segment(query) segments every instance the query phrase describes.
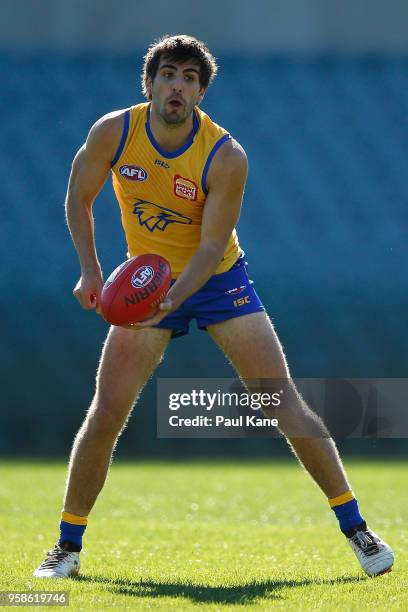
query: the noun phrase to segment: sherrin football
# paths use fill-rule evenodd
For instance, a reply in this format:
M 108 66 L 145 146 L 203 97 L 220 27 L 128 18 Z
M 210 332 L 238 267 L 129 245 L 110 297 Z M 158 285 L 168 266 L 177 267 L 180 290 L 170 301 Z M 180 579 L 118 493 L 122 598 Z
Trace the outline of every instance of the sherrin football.
M 155 254 L 145 254 L 128 259 L 116 268 L 105 282 L 101 295 L 101 306 L 103 317 L 107 322 L 117 326 L 123 326 L 142 321 L 154 315 L 157 311 L 160 303 L 165 297 L 170 287 L 171 281 L 171 271 L 169 262 L 164 258 Z

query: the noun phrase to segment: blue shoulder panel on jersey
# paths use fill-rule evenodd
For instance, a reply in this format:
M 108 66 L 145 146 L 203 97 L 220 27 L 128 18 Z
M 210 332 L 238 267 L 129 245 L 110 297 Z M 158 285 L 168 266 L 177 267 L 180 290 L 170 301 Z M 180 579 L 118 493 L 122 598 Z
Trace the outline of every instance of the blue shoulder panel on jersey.
M 202 187 L 202 191 L 207 195 L 208 191 L 206 183 L 208 171 L 212 160 L 214 156 L 222 144 L 232 138 L 230 134 L 225 134 L 216 142 L 209 154 L 203 170 L 202 178 L 201 183 Z
M 118 148 L 113 160 L 112 159 L 111 165 L 112 167 L 116 164 L 119 159 L 125 145 L 127 138 L 129 129 L 130 117 L 130 110 L 125 111 L 124 120 L 124 124 L 123 128 L 122 137 Z

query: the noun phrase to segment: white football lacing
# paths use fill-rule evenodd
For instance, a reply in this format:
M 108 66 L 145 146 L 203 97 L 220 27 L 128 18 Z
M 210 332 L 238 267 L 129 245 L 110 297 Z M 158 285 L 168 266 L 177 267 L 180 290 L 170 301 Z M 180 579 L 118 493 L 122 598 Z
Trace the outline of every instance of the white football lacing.
M 47 557 L 41 565 L 39 569 L 46 569 L 53 568 L 58 565 L 59 562 L 63 560 L 70 555 L 70 551 L 63 550 L 59 546 L 55 546 L 52 550 L 48 551 Z
M 351 538 L 354 543 L 361 551 L 364 555 L 369 556 L 378 552 L 379 550 L 378 544 L 376 539 L 373 535 L 366 531 L 357 531 L 355 535 Z

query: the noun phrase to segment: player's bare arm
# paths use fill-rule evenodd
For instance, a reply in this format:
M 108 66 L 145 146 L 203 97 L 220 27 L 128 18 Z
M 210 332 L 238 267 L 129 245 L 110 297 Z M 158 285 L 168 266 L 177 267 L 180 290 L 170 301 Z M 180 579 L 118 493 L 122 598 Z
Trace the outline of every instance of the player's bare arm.
M 161 303 L 159 313 L 150 319 L 142 323 L 135 324 L 134 327 L 144 327 L 157 324 L 167 315 L 174 310 L 191 295 L 201 288 L 214 273 L 223 256 L 229 239 L 238 221 L 240 213 L 248 170 L 247 158 L 244 150 L 238 142 L 232 139 L 223 144 L 215 156 L 210 167 L 207 180 L 208 193 L 203 212 L 200 244 L 198 249 L 168 293 L 165 301 Z
M 222 146 L 212 162 L 207 178 L 208 194 L 203 213 L 200 245 L 196 253 L 191 259 L 182 274 L 169 292 L 168 296 L 176 307 L 188 297 L 204 285 L 214 273 L 224 254 L 228 241 L 239 219 L 248 171 L 248 164 L 246 155 L 240 144 L 234 140 L 229 140 Z
M 94 224 L 92 212 L 92 206 L 110 172 L 111 164 L 120 141 L 123 128 L 123 110 L 108 114 L 98 120 L 91 129 L 86 141 L 75 156 L 69 181 L 66 199 L 66 216 L 69 229 L 79 258 L 81 270 L 81 276 L 74 290 L 74 294 L 83 308 L 88 309 L 94 308 L 100 313 L 99 300 L 103 284 L 102 271 L 98 260 L 94 237 Z

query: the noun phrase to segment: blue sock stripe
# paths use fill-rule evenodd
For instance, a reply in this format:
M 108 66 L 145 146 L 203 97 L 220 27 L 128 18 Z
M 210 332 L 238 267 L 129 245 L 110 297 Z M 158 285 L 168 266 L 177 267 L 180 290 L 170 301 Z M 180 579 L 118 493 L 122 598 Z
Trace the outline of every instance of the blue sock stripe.
M 78 525 L 72 524 L 61 520 L 60 525 L 60 534 L 59 545 L 64 541 L 70 542 L 79 546 L 82 546 L 82 538 L 86 528 L 86 525 Z
M 364 522 L 364 519 L 359 512 L 358 503 L 356 499 L 352 500 L 338 506 L 333 507 L 332 509 L 335 513 L 340 525 L 340 529 L 343 531 L 347 531 L 351 529 Z

